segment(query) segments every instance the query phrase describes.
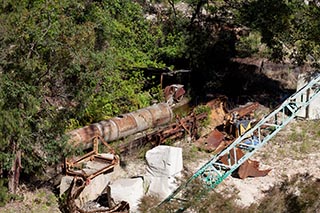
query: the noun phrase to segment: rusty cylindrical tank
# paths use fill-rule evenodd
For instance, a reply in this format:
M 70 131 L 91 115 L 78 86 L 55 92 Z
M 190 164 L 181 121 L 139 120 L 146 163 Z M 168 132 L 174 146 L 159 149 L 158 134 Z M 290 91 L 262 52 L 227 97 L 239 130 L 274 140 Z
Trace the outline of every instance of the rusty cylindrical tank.
M 159 126 L 169 123 L 173 117 L 173 113 L 171 109 L 167 103 L 160 103 L 148 107 L 137 110 L 137 111 L 125 114 L 103 121 L 86 126 L 72 131 L 67 134 L 70 136 L 69 142 L 75 145 L 81 144 L 88 148 L 91 146 L 91 142 L 93 138 L 97 135 L 103 137 L 105 141 L 109 142 L 115 140 L 143 131 L 147 129 Z

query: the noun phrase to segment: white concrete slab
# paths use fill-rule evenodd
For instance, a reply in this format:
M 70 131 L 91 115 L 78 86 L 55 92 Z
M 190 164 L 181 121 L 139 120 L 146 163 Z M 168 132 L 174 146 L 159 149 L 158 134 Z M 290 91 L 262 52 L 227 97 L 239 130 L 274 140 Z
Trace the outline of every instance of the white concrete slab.
M 161 200 L 162 200 L 168 197 L 178 186 L 178 185 L 176 182 L 176 178 L 172 176 L 170 177 L 159 177 L 147 176 L 146 175 L 145 180 L 147 187 L 148 190 L 146 194 L 148 195 L 152 195 L 157 197 Z
M 183 148 L 161 145 L 147 151 L 146 155 L 147 167 L 147 175 L 153 176 L 156 177 L 164 177 L 173 176 L 181 172 L 183 168 L 182 149 Z
M 140 200 L 144 195 L 143 179 L 139 177 L 139 178 L 118 179 L 110 184 L 111 192 L 111 196 L 114 200 L 116 202 L 125 201 L 129 203 L 130 208 L 130 212 L 137 212 L 138 206 L 140 202 Z
M 77 205 L 81 208 L 86 202 L 95 200 L 102 192 L 108 184 L 110 182 L 110 178 L 108 174 L 103 174 L 98 176 L 91 180 L 87 186 L 84 189 L 79 196 L 76 201 Z M 61 178 L 60 189 L 60 196 L 66 191 L 68 190 L 74 177 L 72 176 L 65 176 Z
M 147 165 L 145 179 L 145 183 L 147 190 L 147 194 L 159 197 L 160 199 L 164 199 L 172 193 L 178 186 L 176 183 L 176 177 L 180 175 L 183 168 L 182 148 L 177 147 L 167 146 L 162 145 L 154 148 L 146 152 L 146 157 Z

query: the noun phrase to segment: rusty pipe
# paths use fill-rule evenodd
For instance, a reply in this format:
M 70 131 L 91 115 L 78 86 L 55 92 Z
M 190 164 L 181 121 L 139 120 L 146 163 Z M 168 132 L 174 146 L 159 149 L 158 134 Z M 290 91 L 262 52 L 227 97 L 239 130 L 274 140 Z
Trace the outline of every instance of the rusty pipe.
M 173 117 L 173 113 L 171 107 L 166 103 L 160 103 L 144 108 L 140 109 L 134 112 L 129 113 L 120 115 L 116 117 L 96 123 L 77 129 L 70 131 L 68 134 L 70 137 L 68 142 L 76 146 L 81 144 L 88 148 L 92 146 L 91 142 L 94 137 L 97 136 L 104 138 L 104 140 L 110 142 L 142 131 L 169 123 Z

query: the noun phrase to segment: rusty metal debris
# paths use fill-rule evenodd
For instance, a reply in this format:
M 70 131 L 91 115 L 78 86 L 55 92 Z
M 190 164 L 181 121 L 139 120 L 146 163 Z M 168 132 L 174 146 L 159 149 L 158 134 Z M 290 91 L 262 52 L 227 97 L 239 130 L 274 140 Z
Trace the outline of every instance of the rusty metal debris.
M 171 106 L 172 105 L 179 102 L 183 99 L 185 93 L 184 86 L 185 85 L 177 84 L 171 84 L 173 85 L 166 86 L 164 90 L 164 94 L 166 102 Z
M 259 164 L 261 164 L 257 161 L 251 160 L 250 159 L 245 162 L 239 167 L 238 174 L 241 179 L 243 179 L 247 177 L 262 177 L 267 175 L 271 170 L 271 169 L 264 170 L 260 170 L 259 168 Z
M 168 103 L 162 103 L 104 121 L 69 132 L 71 143 L 77 145 L 81 144 L 85 147 L 93 147 L 92 151 L 81 157 L 73 159 L 69 159 L 65 161 L 66 174 L 75 176 L 75 179 L 80 178 L 85 181 L 87 181 L 103 173 L 112 171 L 115 165 L 119 164 L 119 158 L 106 141 L 108 142 L 129 136 L 133 137 L 117 146 L 120 155 L 132 154 L 147 144 L 154 146 L 164 143 L 168 139 L 172 140 L 181 138 L 188 134 L 192 138 L 198 139 L 199 122 L 209 117 L 211 122 L 210 126 L 213 130 L 199 140 L 194 143 L 201 149 L 214 153 L 219 153 L 228 146 L 232 142 L 234 138 L 240 135 L 250 127 L 251 115 L 258 107 L 259 103 L 251 103 L 241 107 L 228 111 L 226 108 L 227 97 L 222 96 L 207 103 L 211 110 L 209 115 L 206 113 L 196 114 L 192 112 L 188 116 L 181 118 L 176 115 L 175 122 L 168 124 L 173 119 L 173 113 Z M 247 160 L 237 171 L 238 177 L 243 178 L 251 176 L 255 177 L 267 175 L 271 170 L 259 170 L 259 162 L 251 160 Z M 99 142 L 109 148 L 108 154 L 98 154 L 98 148 Z M 225 165 L 231 156 L 224 156 L 220 159 Z M 241 149 L 237 149 L 236 153 L 237 157 L 245 155 Z M 179 98 L 183 92 L 176 95 L 172 93 L 169 94 L 174 98 Z M 78 192 L 74 191 L 70 199 L 73 199 Z M 126 205 L 120 204 L 119 209 Z M 173 90 L 170 87 L 168 91 Z M 81 189 L 82 185 L 77 188 Z
M 107 142 L 131 136 L 131 138 L 117 146 L 118 153 L 122 155 L 135 153 L 141 148 L 149 144 L 156 146 L 162 144 L 169 139 L 173 140 L 182 138 L 188 135 L 194 139 L 198 139 L 199 135 L 198 129 L 200 121 L 209 118 L 211 131 L 208 134 L 195 141 L 195 145 L 199 148 L 215 154 L 219 153 L 232 143 L 235 138 L 242 134 L 247 130 L 251 128 L 252 117 L 252 113 L 259 107 L 259 103 L 251 103 L 228 111 L 226 107 L 227 98 L 223 96 L 214 99 L 206 104 L 211 109 L 210 114 L 205 113 L 197 114 L 193 112 L 182 118 L 176 115 L 175 122 L 171 122 L 173 119 L 173 113 L 170 105 L 178 102 L 182 99 L 185 92 L 182 85 L 171 85 L 165 89 L 167 103 L 162 103 L 122 115 L 81 128 L 72 131 L 68 133 L 70 137 L 69 142 L 73 145 L 93 150 L 82 156 L 71 158 L 65 160 L 65 171 L 67 175 L 75 176 L 67 193 L 67 200 L 66 207 L 71 212 L 89 213 L 94 212 L 129 212 L 130 207 L 128 203 L 124 201 L 117 204 L 113 202 L 110 194 L 110 190 L 105 193 L 107 204 L 106 208 L 92 210 L 85 210 L 77 206 L 76 200 L 79 196 L 90 180 L 103 173 L 112 172 L 114 168 L 120 161 L 119 157 Z M 259 162 L 249 159 L 244 162 L 236 172 L 237 176 L 242 179 L 249 177 L 258 177 L 267 175 L 271 169 L 263 170 L 259 170 Z M 235 159 L 235 154 L 238 160 L 246 152 L 239 148 L 234 149 L 237 150 L 229 156 L 225 155 L 220 158 L 221 163 L 226 165 Z M 98 151 L 99 144 L 102 144 L 108 148 L 107 153 L 101 155 Z
M 200 149 L 206 151 L 211 152 L 215 151 L 224 140 L 225 137 L 224 134 L 216 129 L 214 129 L 205 137 L 203 137 L 199 139 L 195 142 L 195 145 Z
M 226 103 L 227 99 L 224 95 L 214 99 L 210 101 L 206 104 L 210 109 L 210 113 L 208 116 L 210 121 L 209 128 L 214 129 L 208 133 L 202 136 L 202 137 L 195 141 L 195 145 L 201 150 L 211 152 L 217 149 L 218 146 L 224 141 L 225 137 L 223 133 L 216 129 L 216 127 L 223 125 L 225 122 L 225 118 L 228 112 L 226 108 Z
M 76 200 L 87 185 L 92 179 L 101 174 L 105 173 L 112 172 L 115 166 L 119 164 L 119 156 L 115 154 L 115 151 L 107 144 L 101 136 L 97 136 L 93 138 L 92 143 L 93 150 L 82 156 L 77 158 L 65 159 L 65 169 L 66 175 L 74 176 L 73 180 L 69 188 L 66 193 L 67 193 L 66 207 L 69 212 L 91 213 L 98 212 L 103 212 L 107 213 L 116 212 L 129 212 L 129 205 L 127 202 L 123 201 L 116 204 L 113 201 L 110 194 L 110 189 L 105 193 L 104 193 L 107 197 L 108 203 L 107 207 L 100 208 L 93 210 L 85 210 L 76 205 Z M 109 149 L 107 153 L 101 154 L 98 153 L 99 147 L 98 147 L 100 142 Z
M 251 128 L 252 115 L 251 114 L 258 108 L 259 104 L 255 102 L 256 103 L 249 103 L 241 107 L 236 108 L 228 111 L 225 106 L 227 101 L 226 97 L 223 96 L 212 100 L 206 104 L 211 110 L 209 117 L 211 123 L 210 126 L 213 130 L 206 135 L 205 135 L 195 143 L 197 147 L 203 150 L 209 151 L 213 151 L 218 148 L 220 144 L 224 141 L 226 136 L 233 138 L 239 137 L 241 135 L 246 131 Z M 216 128 L 220 127 L 219 130 Z M 225 133 L 223 135 L 222 131 Z
M 228 111 L 225 106 L 226 100 L 224 97 L 219 97 L 207 103 L 207 106 L 211 107 L 211 112 L 209 116 L 213 130 L 206 135 L 195 142 L 195 144 L 199 149 L 211 152 L 214 154 L 218 154 L 234 141 L 233 140 L 241 135 L 246 131 L 251 128 L 252 116 L 253 112 L 259 107 L 259 103 L 255 102 L 253 103 L 249 103 L 245 105 Z M 238 177 L 242 179 L 249 177 L 258 177 L 267 175 L 270 171 L 270 169 L 266 170 L 260 170 L 258 161 L 251 160 L 249 159 L 241 165 L 237 172 Z M 221 162 L 228 166 L 228 160 L 233 159 L 233 156 L 222 156 Z M 237 148 L 236 154 L 238 158 L 244 155 L 243 151 L 241 149 Z M 217 130 L 218 127 L 221 131 Z
M 239 137 L 241 135 L 246 131 L 251 128 L 251 124 L 253 116 L 254 111 L 259 107 L 259 103 L 255 102 L 251 103 L 251 102 L 243 106 L 230 110 L 226 116 L 225 119 L 224 131 L 231 135 L 235 137 Z
M 250 102 L 242 106 L 235 108 L 231 110 L 229 110 L 229 113 L 232 114 L 236 115 L 240 117 L 247 116 L 254 112 L 255 111 L 256 111 L 259 106 L 259 103 L 257 102 Z
M 248 159 L 240 166 L 237 172 L 238 177 L 242 179 L 244 179 L 248 177 L 259 177 L 267 175 L 271 170 L 271 169 L 264 170 L 260 170 L 259 167 L 259 162 L 257 161 L 252 160 Z M 238 148 L 236 149 L 236 153 L 231 152 L 230 154 L 231 156 L 224 155 L 226 156 L 224 156 L 220 159 L 223 164 L 228 165 L 228 161 L 232 160 L 231 161 L 231 164 L 234 164 L 235 155 L 236 155 L 238 160 L 240 158 L 245 155 L 244 154 L 242 150 Z
M 80 157 L 73 159 L 65 159 L 65 171 L 67 175 L 81 177 L 87 180 L 87 181 L 103 173 L 109 172 L 113 170 L 114 166 L 119 164 L 119 156 L 116 155 L 114 150 L 104 141 L 104 139 L 97 135 L 93 140 L 93 150 L 86 154 Z M 102 154 L 98 154 L 98 147 L 100 141 L 103 144 L 109 149 L 108 153 Z
M 164 127 L 159 128 L 145 134 L 140 135 L 136 138 L 125 143 L 122 143 L 118 148 L 119 152 L 123 155 L 131 154 L 135 152 L 140 148 L 144 147 L 147 144 L 151 144 L 152 146 L 156 146 L 161 144 L 165 141 L 169 139 L 173 140 L 178 139 L 184 137 L 187 133 L 192 138 L 196 138 L 198 135 L 198 126 L 199 122 L 207 118 L 207 113 L 202 113 L 197 115 L 193 113 L 183 118 L 179 118 L 179 116 L 176 116 L 176 122 L 170 124 Z

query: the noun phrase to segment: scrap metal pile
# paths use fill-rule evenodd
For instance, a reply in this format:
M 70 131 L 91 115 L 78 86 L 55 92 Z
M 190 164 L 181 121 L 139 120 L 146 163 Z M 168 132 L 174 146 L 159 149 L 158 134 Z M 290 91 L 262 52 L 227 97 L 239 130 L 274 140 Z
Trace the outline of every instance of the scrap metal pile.
M 192 111 L 186 116 L 182 118 L 176 115 L 175 118 L 171 107 L 168 103 L 161 103 L 142 109 L 81 128 L 69 132 L 69 143 L 76 146 L 80 146 L 84 149 L 93 149 L 84 156 L 66 159 L 64 168 L 67 175 L 74 176 L 74 180 L 71 185 L 67 196 L 69 209 L 85 212 L 76 205 L 75 201 L 85 186 L 87 182 L 99 175 L 105 173 L 112 172 L 114 167 L 119 164 L 119 155 L 126 155 L 135 153 L 140 149 L 148 144 L 152 147 L 162 144 L 168 140 L 177 140 L 186 137 L 187 134 L 199 149 L 215 154 L 220 152 L 231 143 L 240 135 L 250 128 L 253 121 L 253 112 L 259 107 L 259 103 L 252 103 L 230 110 L 226 109 L 227 97 L 219 97 L 205 104 L 210 108 L 210 113 L 203 113 L 197 114 Z M 252 160 L 247 160 L 237 171 L 237 176 L 243 179 L 249 176 L 255 177 L 267 175 L 270 170 L 259 170 L 259 162 Z M 207 118 L 211 122 L 208 128 L 212 130 L 205 135 L 199 136 L 200 122 Z M 105 212 L 111 212 L 114 210 L 129 211 L 128 203 L 122 202 L 120 203 L 111 205 Z M 126 138 L 113 150 L 107 142 Z M 98 154 L 98 143 L 105 145 L 109 151 L 105 154 Z M 220 162 L 227 165 L 228 156 L 223 156 Z M 244 155 L 243 151 L 239 149 L 234 153 L 238 156 Z
M 196 146 L 200 149 L 216 154 L 221 152 L 230 144 L 237 138 L 243 134 L 250 129 L 253 123 L 255 122 L 254 113 L 260 105 L 256 102 L 251 103 L 229 110 L 226 109 L 226 98 L 219 98 L 211 101 L 206 104 L 211 108 L 211 112 L 209 118 L 211 121 L 211 131 L 205 135 L 195 142 Z M 259 169 L 259 162 L 254 160 L 249 159 L 242 164 L 239 168 L 234 175 L 242 179 L 249 177 L 259 177 L 267 175 L 272 169 L 262 170 Z M 228 165 L 228 160 L 234 161 L 235 157 L 233 156 L 228 156 L 224 155 L 220 160 L 222 164 Z M 239 158 L 244 155 L 243 150 L 237 148 L 234 154 Z
M 84 150 L 93 149 L 83 156 L 78 157 L 76 156 L 66 159 L 64 165 L 64 170 L 66 175 L 74 177 L 66 193 L 66 207 L 69 212 L 79 212 L 83 213 L 94 212 L 128 212 L 130 208 L 129 204 L 125 200 L 118 203 L 111 202 L 112 199 L 110 193 L 103 193 L 107 196 L 105 199 L 110 201 L 104 209 L 96 209 L 92 211 L 87 211 L 81 208 L 76 202 L 80 195 L 91 180 L 99 175 L 112 172 L 115 166 L 119 164 L 120 160 L 114 149 L 106 142 L 117 140 L 146 130 L 156 128 L 168 123 L 172 120 L 173 114 L 171 109 L 167 103 L 161 103 L 156 105 L 155 105 L 115 117 L 105 121 L 101 121 L 72 131 L 68 133 L 69 139 L 68 143 L 76 147 L 80 147 Z M 109 149 L 107 153 L 99 154 L 98 144 L 102 144 Z

